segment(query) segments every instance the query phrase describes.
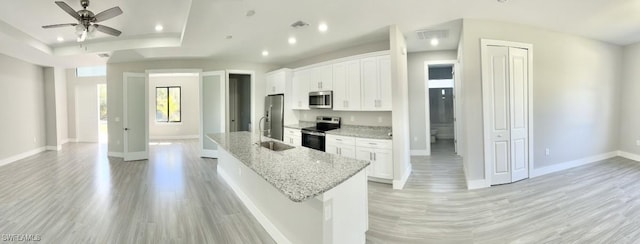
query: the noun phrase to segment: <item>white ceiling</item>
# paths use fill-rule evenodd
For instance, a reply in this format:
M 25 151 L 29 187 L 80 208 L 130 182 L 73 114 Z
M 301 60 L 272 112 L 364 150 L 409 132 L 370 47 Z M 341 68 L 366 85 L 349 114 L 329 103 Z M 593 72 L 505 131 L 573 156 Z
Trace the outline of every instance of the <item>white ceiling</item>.
M 114 6 L 120 6 L 124 13 L 116 18 L 105 21 L 105 25 L 124 31 L 122 36 L 117 38 L 99 34 L 81 46 L 74 42 L 74 28 L 42 29 L 42 25 L 73 22 L 73 19 L 56 6 L 53 1 L 33 0 L 12 1 L 11 6 L 0 9 L 0 52 L 42 65 L 60 65 L 69 67 L 106 63 L 106 59 L 96 57 L 96 53 L 112 53 L 109 63 L 148 59 L 196 57 L 265 63 L 282 64 L 341 48 L 388 39 L 387 26 L 396 23 L 405 33 L 410 51 L 439 50 L 455 49 L 459 36 L 460 18 L 477 18 L 498 20 L 526 24 L 557 31 L 575 34 L 620 45 L 632 44 L 640 40 L 640 0 L 509 0 L 505 3 L 499 3 L 495 0 L 405 0 L 401 1 L 379 0 L 306 0 L 138 0 L 134 1 L 94 0 L 88 8 L 96 13 Z M 428 42 L 418 40 L 414 31 L 425 29 L 446 29 L 450 31 L 449 39 L 442 40 L 438 47 L 431 47 Z M 306 29 L 293 29 L 288 25 L 300 19 L 310 24 Z M 325 33 L 317 32 L 317 25 L 321 22 L 327 23 L 330 29 Z M 79 0 L 65 1 L 75 9 L 80 9 Z M 157 23 L 164 26 L 163 33 L 156 33 L 153 28 Z M 287 39 L 294 35 L 298 40 L 296 45 L 288 45 Z M 244 16 L 248 10 L 255 10 L 255 15 L 251 17 Z M 261 56 L 262 50 L 268 50 L 270 54 L 267 58 Z M 60 35 L 68 42 L 60 43 L 55 39 Z M 225 39 L 225 35 L 233 35 L 233 39 Z

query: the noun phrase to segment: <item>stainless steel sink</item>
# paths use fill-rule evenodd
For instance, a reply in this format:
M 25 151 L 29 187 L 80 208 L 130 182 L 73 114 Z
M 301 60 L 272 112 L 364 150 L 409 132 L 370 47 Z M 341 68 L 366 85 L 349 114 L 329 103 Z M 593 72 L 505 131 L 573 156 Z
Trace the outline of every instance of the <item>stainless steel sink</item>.
M 295 147 L 286 144 L 274 141 L 266 141 L 264 142 L 263 142 L 259 145 L 261 146 L 268 149 L 275 151 L 282 151 L 294 148 Z

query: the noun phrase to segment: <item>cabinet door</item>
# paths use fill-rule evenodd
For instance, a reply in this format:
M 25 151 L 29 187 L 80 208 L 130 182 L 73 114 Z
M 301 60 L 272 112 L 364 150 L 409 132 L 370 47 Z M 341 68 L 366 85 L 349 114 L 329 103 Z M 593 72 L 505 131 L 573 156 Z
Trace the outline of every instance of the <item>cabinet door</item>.
M 361 60 L 361 77 L 362 79 L 361 86 L 362 105 L 361 103 L 362 110 L 369 111 L 374 110 L 378 110 L 377 106 L 379 98 L 379 81 L 378 62 L 377 58 L 373 57 L 374 58 L 366 58 Z
M 349 89 L 347 77 L 347 62 L 333 65 L 333 73 L 334 77 L 333 82 L 333 110 L 348 110 L 347 102 L 349 94 Z
M 331 154 L 335 155 L 339 155 L 339 148 L 337 144 L 333 144 L 327 143 L 325 146 L 325 152 Z
M 380 96 L 378 99 L 377 109 L 379 110 L 392 111 L 392 88 L 391 69 L 390 56 L 383 56 L 378 58 L 379 80 L 379 92 Z
M 286 73 L 285 71 L 281 71 L 274 74 L 273 77 L 272 83 L 274 94 L 284 94 L 285 92 L 286 77 Z
M 266 77 L 265 85 L 267 95 L 275 94 L 276 90 L 274 78 L 276 77 L 272 74 L 268 74 Z
M 320 77 L 320 69 L 318 68 L 312 68 L 308 70 L 306 70 L 307 77 L 308 91 L 311 92 L 318 91 L 322 91 L 319 77 Z
M 361 69 L 359 60 L 347 62 L 346 66 L 347 95 L 346 106 L 346 110 L 356 111 L 361 109 Z
M 339 148 L 339 155 L 348 158 L 356 158 L 356 154 L 355 147 L 353 146 L 348 146 L 344 145 L 340 147 Z
M 285 134 L 283 138 L 283 142 L 290 145 L 294 145 L 294 141 L 293 136 L 287 135 Z
M 326 65 L 318 68 L 319 76 L 320 90 L 323 91 L 327 91 L 332 90 L 333 80 L 333 66 L 331 65 Z
M 373 151 L 365 148 L 356 148 L 356 159 L 361 160 L 365 160 L 371 162 L 371 165 L 368 166 L 367 171 L 369 176 L 375 176 L 375 167 L 373 159 Z
M 309 92 L 307 83 L 308 84 L 309 70 L 302 70 L 304 71 L 299 71 L 294 74 L 292 88 L 292 94 L 291 105 L 292 109 L 308 109 L 308 96 Z
M 386 179 L 393 179 L 393 165 L 392 154 L 390 150 L 385 150 L 377 149 L 373 151 L 373 155 L 374 161 L 373 165 L 374 169 L 374 177 Z

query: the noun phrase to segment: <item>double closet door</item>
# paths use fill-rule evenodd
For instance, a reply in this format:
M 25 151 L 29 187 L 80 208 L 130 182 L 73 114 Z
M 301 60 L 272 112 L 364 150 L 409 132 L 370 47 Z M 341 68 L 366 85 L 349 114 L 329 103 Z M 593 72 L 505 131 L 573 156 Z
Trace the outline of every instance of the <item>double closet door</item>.
M 530 57 L 532 49 L 529 45 L 523 45 L 511 46 L 506 43 L 487 41 L 483 41 L 482 49 L 483 93 L 485 172 L 491 185 L 495 185 L 515 182 L 529 177 L 530 157 L 530 103 Z

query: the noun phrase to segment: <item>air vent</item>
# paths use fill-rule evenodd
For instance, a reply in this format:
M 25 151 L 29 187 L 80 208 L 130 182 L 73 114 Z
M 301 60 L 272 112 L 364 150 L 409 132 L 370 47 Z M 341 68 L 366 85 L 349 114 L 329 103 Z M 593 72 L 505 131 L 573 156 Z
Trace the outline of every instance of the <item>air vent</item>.
M 107 53 L 101 53 L 97 55 L 102 58 L 107 58 L 111 56 Z
M 303 21 L 300 20 L 295 22 L 290 25 L 291 27 L 296 29 L 303 28 L 309 26 L 309 24 Z
M 418 39 L 423 40 L 430 40 L 434 38 L 441 39 L 445 39 L 448 37 L 449 31 L 447 30 L 418 30 L 420 31 L 416 31 L 416 32 Z

